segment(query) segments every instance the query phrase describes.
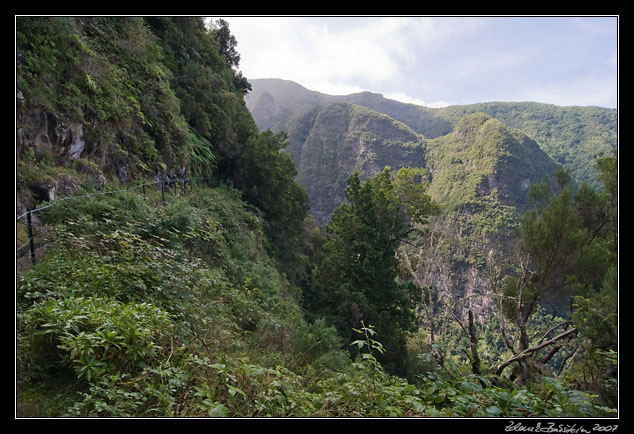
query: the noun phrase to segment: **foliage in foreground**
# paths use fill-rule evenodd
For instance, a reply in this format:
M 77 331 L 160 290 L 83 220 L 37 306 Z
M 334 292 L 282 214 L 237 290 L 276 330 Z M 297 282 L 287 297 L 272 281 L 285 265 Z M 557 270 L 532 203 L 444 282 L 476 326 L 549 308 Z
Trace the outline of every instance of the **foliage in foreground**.
M 384 358 L 399 361 L 406 335 L 399 332 L 410 315 L 406 289 L 394 284 L 394 248 L 408 230 L 398 199 L 422 199 L 406 213 L 415 219 L 412 209 L 427 210 L 424 183 L 409 191 L 417 172 L 404 170 L 394 183 L 386 172 L 363 186 L 356 180 L 349 190 L 352 206 L 342 206 L 330 229 L 333 236 L 323 258 L 331 275 L 346 278 L 333 298 L 363 307 L 361 318 L 377 326 L 378 337 L 370 324 L 355 331 L 362 335 L 349 347 L 357 321 L 338 331 L 317 314 L 307 321 L 299 307 L 302 295 L 294 284 L 311 276 L 301 255 L 296 255 L 307 205 L 304 191 L 294 182 L 295 169 L 284 152 L 285 138 L 268 132 L 258 134 L 241 98 L 250 85 L 235 70 L 239 61 L 234 40 L 222 20 L 207 30 L 201 18 L 27 17 L 17 24 L 17 79 L 23 98 L 18 107 L 18 124 L 35 106 L 68 121 L 92 125 L 86 136 L 90 153 L 109 163 L 108 168 L 83 158 L 62 167 L 49 149 L 20 148 L 18 188 L 23 194 L 31 184 L 46 180 L 85 178 L 100 174 L 136 179 L 189 165 L 192 175 L 209 176 L 236 186 L 201 190 L 159 205 L 134 194 L 101 195 L 55 203 L 43 216 L 52 241 L 36 266 L 19 276 L 17 284 L 17 387 L 18 416 L 234 416 L 371 416 L 578 416 L 611 415 L 610 410 L 597 405 L 594 395 L 573 390 L 575 382 L 537 378 L 524 389 L 495 377 L 468 374 L 470 368 L 460 361 L 442 371 L 434 368 L 408 372 L 411 383 L 388 373 Z M 596 365 L 617 363 L 608 334 L 598 332 L 607 320 L 616 322 L 611 310 L 617 275 L 613 269 L 599 283 L 594 272 L 576 276 L 576 321 L 595 347 Z M 584 251 L 583 264 L 588 272 L 611 244 Z M 594 386 L 607 369 L 574 365 Z M 587 222 L 594 222 L 597 202 L 590 195 L 583 203 Z M 387 293 L 394 296 L 391 312 L 372 313 L 389 305 L 381 298 Z M 612 374 L 604 380 L 610 393 L 615 387 Z M 347 349 L 357 347 L 357 359 L 351 360 Z M 351 267 L 339 268 L 341 256 Z M 360 238 L 371 231 L 376 237 Z
M 383 348 L 371 325 L 358 329 L 359 358 L 352 361 L 335 330 L 320 319 L 307 323 L 299 309 L 295 290 L 277 271 L 261 246 L 263 233 L 260 220 L 238 199 L 237 191 L 226 187 L 207 189 L 157 205 L 130 193 L 92 197 L 59 203 L 48 209 L 47 221 L 57 236 L 49 254 L 17 279 L 17 368 L 18 416 L 185 417 L 325 417 L 513 416 L 587 416 L 601 414 L 590 395 L 569 391 L 557 380 L 548 380 L 539 394 L 511 386 L 500 388 L 484 376 L 453 374 L 426 373 L 417 386 L 387 373 L 375 357 Z

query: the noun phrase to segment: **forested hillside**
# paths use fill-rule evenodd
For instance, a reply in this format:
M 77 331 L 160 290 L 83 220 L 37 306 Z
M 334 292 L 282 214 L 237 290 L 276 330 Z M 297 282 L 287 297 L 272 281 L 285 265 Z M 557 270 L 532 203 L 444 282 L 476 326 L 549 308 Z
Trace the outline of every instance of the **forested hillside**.
M 518 129 L 540 145 L 549 157 L 568 168 L 575 182 L 587 182 L 598 187 L 596 179 L 595 156 L 601 153 L 608 155 L 616 148 L 617 136 L 617 110 L 598 107 L 562 107 L 531 102 L 489 102 L 460 106 L 452 106 L 436 109 L 390 100 L 379 94 L 369 92 L 347 95 L 328 95 L 306 89 L 295 83 L 286 80 L 272 79 L 257 79 L 251 81 L 253 89 L 246 97 L 247 104 L 260 128 L 276 131 L 290 129 L 293 117 L 315 106 L 333 102 L 345 102 L 366 107 L 395 119 L 426 138 L 433 139 L 450 133 L 464 116 L 479 112 L 484 113 L 501 121 L 509 127 Z
M 483 110 L 442 117 L 423 108 L 409 120 L 359 102 L 366 99 L 392 104 L 370 93 L 337 102 L 315 92 L 306 98 L 258 95 L 258 111 L 251 114 L 245 102 L 257 92 L 239 70 L 240 54 L 226 22 L 192 17 L 16 17 L 16 417 L 53 417 L 617 417 L 618 395 L 617 301 L 618 191 L 616 153 L 592 161 L 596 176 L 591 185 L 577 183 L 542 151 L 536 139 Z M 475 286 L 456 287 L 455 269 L 468 263 L 482 271 Z M 499 228 L 515 229 L 514 238 L 497 238 Z M 449 128 L 433 137 L 420 128 Z M 267 115 L 274 131 L 257 128 Z
M 597 189 L 601 187 L 596 166 L 598 157 L 611 155 L 616 149 L 617 123 L 616 110 L 597 107 L 564 107 L 528 102 L 509 103 L 493 102 L 435 109 L 391 100 L 370 91 L 347 95 L 329 95 L 309 90 L 292 81 L 276 79 L 255 79 L 245 99 L 259 129 L 288 132 L 289 146 L 285 149 L 293 158 L 298 169 L 298 180 L 306 190 L 311 201 L 311 214 L 319 225 L 325 224 L 335 207 L 344 199 L 345 177 L 357 169 L 363 179 L 374 175 L 386 167 L 424 167 L 430 195 L 442 208 L 428 226 L 441 231 L 433 236 L 444 244 L 434 247 L 434 266 L 443 270 L 432 273 L 426 281 L 440 292 L 468 302 L 477 314 L 490 312 L 490 301 L 481 296 L 487 289 L 485 252 L 508 247 L 512 232 L 531 205 L 529 194 L 532 187 L 548 178 L 554 179 L 558 170 L 566 169 L 575 185 L 586 183 Z M 564 291 L 550 301 L 558 306 L 567 304 L 567 295 Z M 363 122 L 349 123 L 347 113 L 363 113 Z

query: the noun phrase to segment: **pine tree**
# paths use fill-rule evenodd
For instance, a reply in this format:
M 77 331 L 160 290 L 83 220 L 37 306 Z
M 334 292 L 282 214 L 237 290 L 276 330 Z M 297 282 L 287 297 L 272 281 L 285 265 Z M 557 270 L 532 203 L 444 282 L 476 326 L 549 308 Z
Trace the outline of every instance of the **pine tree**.
M 544 365 L 562 348 L 565 341 L 575 336 L 574 349 L 570 355 L 582 347 L 587 361 L 598 351 L 611 351 L 616 349 L 617 337 L 617 276 L 616 272 L 617 254 L 617 181 L 616 156 L 599 159 L 600 180 L 604 183 L 604 191 L 597 191 L 586 185 L 574 189 L 567 172 L 558 172 L 554 183 L 546 182 L 534 186 L 531 193 L 535 208 L 526 213 L 518 230 L 518 248 L 515 271 L 506 276 L 503 292 L 503 315 L 517 326 L 518 334 L 515 345 L 509 339 L 506 343 L 515 354 L 495 368 L 498 375 L 514 362 L 520 366 L 519 382 L 523 383 L 531 377 L 531 365 Z M 544 333 L 531 332 L 532 323 L 540 306 L 548 299 L 561 299 L 570 298 L 569 310 L 560 313 L 558 321 Z M 540 357 L 536 357 L 542 349 L 549 350 Z M 585 372 L 583 382 L 589 376 Z M 600 365 L 595 362 L 585 365 Z
M 352 329 L 358 327 L 361 321 L 375 327 L 387 352 L 378 359 L 390 370 L 397 372 L 404 370 L 402 364 L 406 333 L 414 329 L 415 325 L 412 302 L 412 285 L 397 282 L 398 264 L 396 253 L 398 246 L 414 229 L 413 222 L 424 222 L 433 209 L 431 199 L 426 193 L 427 185 L 421 180 L 422 170 L 404 168 L 393 174 L 388 167 L 362 184 L 358 172 L 349 177 L 345 192 L 347 201 L 336 208 L 326 229 L 326 239 L 321 250 L 312 288 L 305 292 L 305 306 L 316 316 L 323 316 L 336 326 L 346 342 L 352 341 Z

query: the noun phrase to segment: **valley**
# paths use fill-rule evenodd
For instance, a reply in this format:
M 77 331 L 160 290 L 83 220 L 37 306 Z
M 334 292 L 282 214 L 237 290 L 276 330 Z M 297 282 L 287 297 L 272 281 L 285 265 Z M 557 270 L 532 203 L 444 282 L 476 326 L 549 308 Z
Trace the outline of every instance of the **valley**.
M 246 78 L 239 69 L 241 57 L 226 21 L 183 16 L 17 16 L 16 21 L 16 177 L 15 388 L 16 418 L 404 418 L 418 421 L 521 418 L 616 418 L 619 406 L 618 121 L 616 110 L 593 107 L 562 107 L 532 102 L 493 102 L 433 108 L 401 103 L 371 92 L 343 95 L 324 95 L 287 80 Z

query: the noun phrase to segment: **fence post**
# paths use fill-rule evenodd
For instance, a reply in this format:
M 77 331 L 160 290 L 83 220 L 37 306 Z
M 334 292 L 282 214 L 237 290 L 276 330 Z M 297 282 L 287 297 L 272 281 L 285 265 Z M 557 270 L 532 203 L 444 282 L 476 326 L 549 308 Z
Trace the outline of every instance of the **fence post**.
M 165 202 L 164 185 L 164 180 L 162 180 L 161 183 L 161 189 L 162 197 L 162 201 Z
M 31 211 L 28 207 L 27 210 L 27 227 L 30 247 L 30 251 L 31 259 L 32 264 L 35 264 L 35 251 L 34 246 L 33 233 L 31 215 Z

